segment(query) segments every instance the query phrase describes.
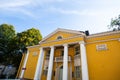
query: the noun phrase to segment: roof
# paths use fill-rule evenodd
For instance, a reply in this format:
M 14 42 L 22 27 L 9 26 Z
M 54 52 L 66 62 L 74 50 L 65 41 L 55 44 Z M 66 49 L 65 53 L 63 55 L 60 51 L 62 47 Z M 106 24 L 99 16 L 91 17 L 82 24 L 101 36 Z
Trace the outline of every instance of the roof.
M 118 31 L 109 31 L 103 32 L 92 34 L 86 37 L 89 38 L 96 37 L 103 36 L 116 34 L 120 34 L 120 30 L 116 30 Z

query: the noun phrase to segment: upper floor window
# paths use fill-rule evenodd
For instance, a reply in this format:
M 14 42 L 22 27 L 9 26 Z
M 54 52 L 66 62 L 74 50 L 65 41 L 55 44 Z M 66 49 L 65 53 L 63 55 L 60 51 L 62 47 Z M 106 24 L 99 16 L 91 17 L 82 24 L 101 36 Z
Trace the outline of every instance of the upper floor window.
M 48 50 L 46 54 L 47 57 L 51 56 L 50 55 L 50 50 Z
M 62 36 L 58 36 L 57 39 L 58 40 L 62 39 Z
M 80 48 L 81 47 L 77 46 L 75 48 L 75 55 L 80 54 Z
M 60 56 L 64 56 L 64 50 L 61 50 L 61 52 Z

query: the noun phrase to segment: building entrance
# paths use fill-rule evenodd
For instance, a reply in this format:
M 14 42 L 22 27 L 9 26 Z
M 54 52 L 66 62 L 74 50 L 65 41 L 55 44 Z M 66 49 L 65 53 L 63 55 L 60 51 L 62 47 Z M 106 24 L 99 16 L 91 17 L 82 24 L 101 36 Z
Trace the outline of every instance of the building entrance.
M 62 65 L 59 69 L 59 73 L 58 80 L 62 80 L 63 76 L 63 67 Z

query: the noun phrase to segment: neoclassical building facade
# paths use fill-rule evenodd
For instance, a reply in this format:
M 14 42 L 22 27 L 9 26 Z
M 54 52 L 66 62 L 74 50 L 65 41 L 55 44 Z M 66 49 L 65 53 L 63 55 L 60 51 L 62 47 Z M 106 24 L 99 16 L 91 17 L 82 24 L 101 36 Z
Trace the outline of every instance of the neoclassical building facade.
M 41 40 L 38 45 L 32 46 L 27 47 L 27 53 L 23 55 L 18 72 L 16 78 L 32 79 L 37 80 L 120 80 L 120 75 L 119 77 L 120 69 L 120 31 L 110 31 L 101 33 L 93 34 L 89 35 L 89 33 L 80 31 L 64 29 L 59 28 Z

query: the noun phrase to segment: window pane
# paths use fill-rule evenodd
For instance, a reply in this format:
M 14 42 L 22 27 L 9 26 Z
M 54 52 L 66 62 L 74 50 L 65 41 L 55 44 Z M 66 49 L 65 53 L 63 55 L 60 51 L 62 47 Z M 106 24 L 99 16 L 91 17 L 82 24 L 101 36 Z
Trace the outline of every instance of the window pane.
M 58 40 L 62 39 L 62 36 L 58 36 L 57 38 Z
M 76 66 L 75 69 L 76 80 L 78 78 L 80 78 L 80 66 Z
M 75 48 L 75 55 L 80 54 L 80 47 L 78 46 L 76 47 Z

